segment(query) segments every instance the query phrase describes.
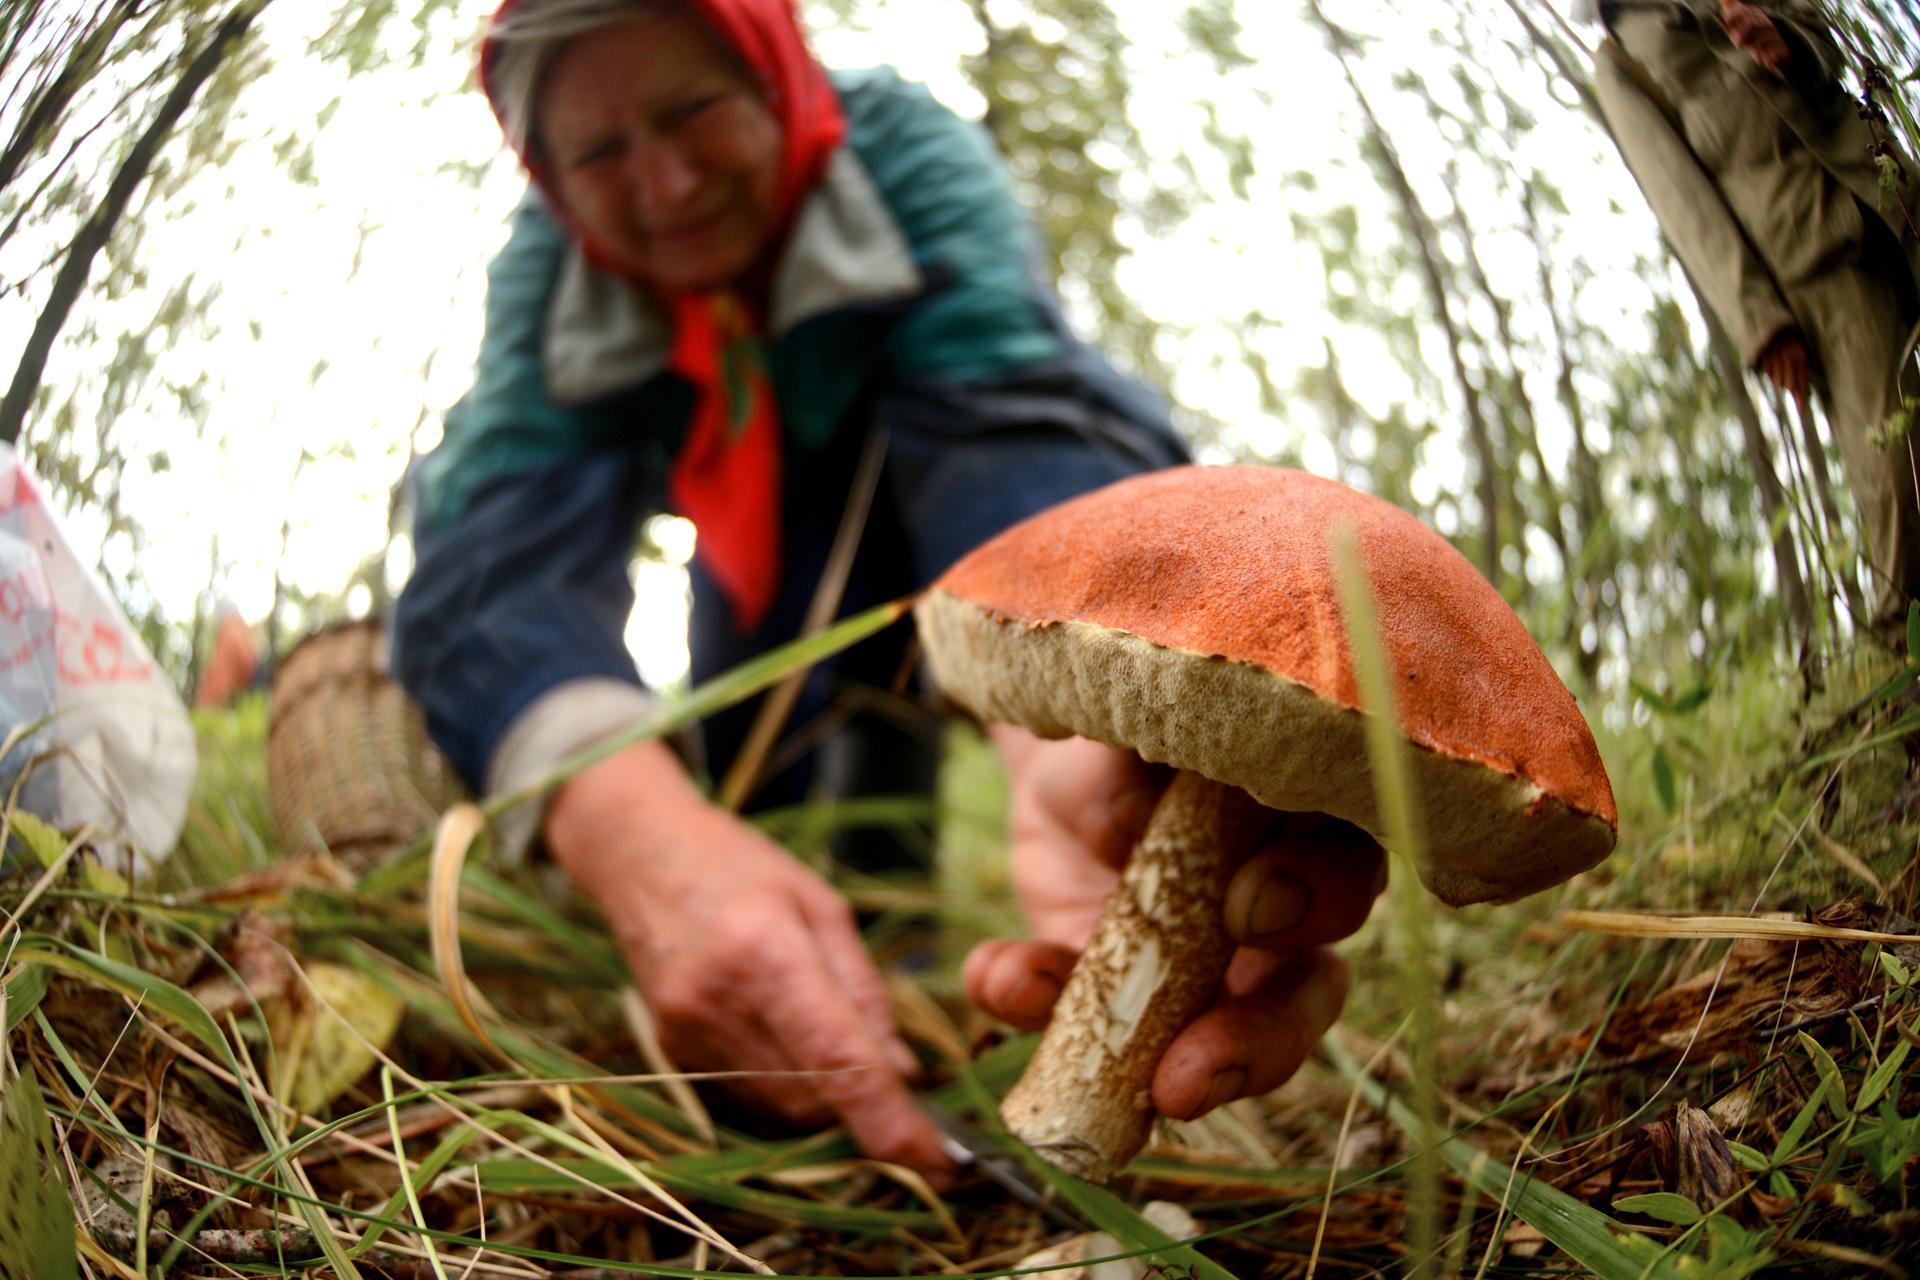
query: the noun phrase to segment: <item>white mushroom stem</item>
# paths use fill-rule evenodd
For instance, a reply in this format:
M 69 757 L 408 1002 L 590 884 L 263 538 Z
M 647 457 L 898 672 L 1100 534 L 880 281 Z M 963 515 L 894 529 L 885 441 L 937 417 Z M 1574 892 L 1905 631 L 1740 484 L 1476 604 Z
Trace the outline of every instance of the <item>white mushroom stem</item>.
M 1003 1115 L 1010 1130 L 1050 1162 L 1082 1178 L 1105 1183 L 1123 1169 L 1146 1142 L 1154 1118 L 1149 1089 L 1158 1061 L 1175 1036 L 1212 1002 L 1234 949 L 1223 933 L 1222 903 L 1231 876 L 1263 835 L 1269 813 L 1240 790 L 1182 770 L 1165 791 L 1056 1007 L 1053 1018 L 1025 1074 L 1003 1102 Z

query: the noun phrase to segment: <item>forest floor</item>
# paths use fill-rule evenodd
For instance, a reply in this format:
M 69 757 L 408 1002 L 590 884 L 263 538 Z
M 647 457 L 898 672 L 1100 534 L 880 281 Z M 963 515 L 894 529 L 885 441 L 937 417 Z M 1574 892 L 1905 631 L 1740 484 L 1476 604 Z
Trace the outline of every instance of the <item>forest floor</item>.
M 202 717 L 202 775 L 185 836 L 163 885 L 137 892 L 58 834 L 19 818 L 16 843 L 36 858 L 0 881 L 0 1081 L 0 1276 L 602 1277 L 769 1269 L 781 1275 L 999 1275 L 1072 1261 L 1031 1256 L 1092 1222 L 1101 1277 L 1599 1274 L 1604 1276 L 1915 1275 L 1920 1212 L 1912 1197 L 1919 1144 L 1920 780 L 1908 751 L 1920 737 L 1914 657 L 1863 646 L 1832 666 L 1810 699 L 1797 675 L 1723 669 L 1698 690 L 1643 691 L 1628 729 L 1599 734 L 1622 809 L 1620 851 L 1574 883 L 1518 904 L 1435 914 L 1430 922 L 1441 997 L 1432 1044 L 1409 1028 L 1390 902 L 1344 950 L 1356 972 L 1348 1013 L 1298 1078 L 1193 1124 L 1166 1123 L 1126 1177 L 1104 1192 L 1020 1163 L 991 1109 L 1032 1046 L 966 1009 L 956 975 L 969 944 L 1017 927 L 1007 887 L 996 767 L 976 739 L 957 731 L 938 803 L 881 798 L 773 816 L 767 828 L 810 860 L 836 825 L 876 821 L 894 830 L 921 868 L 882 880 L 840 876 L 891 975 L 900 1022 L 927 1065 L 926 1093 L 1055 1194 L 1043 1211 L 978 1171 L 939 1197 L 908 1173 L 860 1161 L 841 1135 L 781 1132 L 728 1105 L 722 1093 L 652 1076 L 615 950 L 594 914 L 536 869 L 500 870 L 477 858 L 436 898 L 424 875 L 358 879 L 328 856 L 283 857 L 267 801 L 264 700 Z M 433 956 L 435 937 L 457 936 L 484 1042 L 460 1014 Z M 1412 1064 L 1430 1060 L 1440 1129 L 1426 1143 Z

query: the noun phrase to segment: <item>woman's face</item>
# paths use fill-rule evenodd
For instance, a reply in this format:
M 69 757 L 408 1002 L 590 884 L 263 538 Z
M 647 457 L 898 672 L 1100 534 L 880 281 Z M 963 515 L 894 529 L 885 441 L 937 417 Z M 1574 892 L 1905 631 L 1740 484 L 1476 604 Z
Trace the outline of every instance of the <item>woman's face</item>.
M 540 88 L 536 108 L 539 135 L 561 202 L 595 247 L 653 287 L 674 294 L 723 288 L 750 268 L 773 229 L 783 141 L 780 127 L 749 74 L 710 31 L 688 13 L 661 11 L 636 16 L 573 41 L 555 58 Z

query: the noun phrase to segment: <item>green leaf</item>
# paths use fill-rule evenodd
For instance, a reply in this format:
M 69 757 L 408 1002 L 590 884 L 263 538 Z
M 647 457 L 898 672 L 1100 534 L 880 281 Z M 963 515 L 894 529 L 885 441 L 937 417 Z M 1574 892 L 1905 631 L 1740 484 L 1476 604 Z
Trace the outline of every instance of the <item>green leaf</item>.
M 1672 765 L 1664 747 L 1656 747 L 1652 761 L 1652 769 L 1657 792 L 1665 810 L 1670 814 L 1677 810 L 1677 788 Z
M 1899 697 L 1920 678 L 1920 665 L 1910 664 L 1898 672 L 1872 696 L 1871 700 L 1877 703 L 1885 703 Z
M 1903 987 L 1912 982 L 1912 972 L 1908 969 L 1888 951 L 1882 949 L 1877 956 L 1878 963 L 1895 985 Z
M 1708 1219 L 1706 1230 L 1710 1239 L 1709 1264 L 1706 1273 L 1718 1280 L 1743 1280 L 1766 1267 L 1774 1258 L 1774 1252 L 1763 1245 L 1764 1233 L 1744 1228 L 1724 1215 Z
M 1729 1140 L 1727 1144 L 1732 1155 L 1741 1166 L 1751 1172 L 1762 1172 L 1769 1168 L 1770 1164 L 1765 1155 L 1756 1149 L 1740 1142 Z
M 1833 1084 L 1831 1080 L 1822 1078 L 1780 1138 L 1769 1163 L 1777 1167 L 1791 1159 L 1812 1123 L 1814 1117 Z
M 1920 665 L 1920 600 L 1910 602 L 1906 622 L 1906 632 L 1907 650 L 1910 661 Z
M 1703 681 L 1674 702 L 1672 709 L 1675 714 L 1687 714 L 1697 709 L 1707 701 L 1711 694 L 1711 686 L 1709 682 Z
M 1671 711 L 1671 703 L 1667 696 L 1659 693 L 1639 680 L 1630 678 L 1629 682 L 1630 688 L 1637 698 L 1652 710 L 1663 713 Z
M 1845 1085 L 1837 1065 L 1827 1050 L 1805 1031 L 1795 1033 L 1803 1049 L 1813 1061 L 1816 1069 L 1828 1087 L 1828 1098 L 1836 1119 L 1844 1119 L 1847 1110 Z
M 14 954 L 15 963 L 40 965 L 117 990 L 140 1001 L 143 1009 L 159 1014 L 187 1030 L 222 1063 L 238 1068 L 225 1039 L 205 1008 L 184 990 L 162 978 L 116 960 L 56 939 L 36 936 Z
M 54 1169 L 52 1134 L 36 1078 L 30 1071 L 17 1075 L 0 1098 L 0 1275 L 47 1280 L 75 1280 L 77 1269 L 73 1207 L 65 1185 L 47 1172 Z
M 1656 1192 L 1618 1198 L 1611 1202 L 1611 1208 L 1621 1212 L 1637 1213 L 1671 1225 L 1688 1226 L 1700 1220 L 1701 1210 L 1691 1199 L 1673 1192 Z
M 1912 1045 L 1903 1039 L 1869 1076 L 1862 1086 L 1854 1105 L 1855 1112 L 1866 1112 L 1887 1088 L 1904 1062 Z
M 4 983 L 5 1005 L 5 1033 L 10 1035 L 14 1028 L 37 1008 L 44 998 L 48 985 L 48 976 L 45 970 L 37 967 L 27 967 L 13 970 Z
M 9 820 L 10 829 L 44 869 L 51 868 L 65 851 L 69 842 L 56 828 L 33 814 L 16 809 Z

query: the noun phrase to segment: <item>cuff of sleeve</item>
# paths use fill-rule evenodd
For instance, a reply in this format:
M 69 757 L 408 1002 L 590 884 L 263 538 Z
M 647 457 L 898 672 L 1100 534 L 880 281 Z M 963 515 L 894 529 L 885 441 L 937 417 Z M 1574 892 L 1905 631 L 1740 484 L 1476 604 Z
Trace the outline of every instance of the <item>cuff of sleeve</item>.
M 604 677 L 576 679 L 554 687 L 534 701 L 511 722 L 494 753 L 486 778 L 488 795 L 500 795 L 531 783 L 568 757 L 594 745 L 650 713 L 657 705 L 656 697 L 630 682 Z M 503 814 L 494 824 L 495 855 L 511 865 L 523 861 L 540 828 L 546 806 L 543 801 L 524 804 Z

